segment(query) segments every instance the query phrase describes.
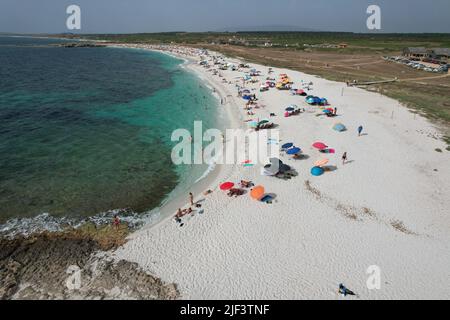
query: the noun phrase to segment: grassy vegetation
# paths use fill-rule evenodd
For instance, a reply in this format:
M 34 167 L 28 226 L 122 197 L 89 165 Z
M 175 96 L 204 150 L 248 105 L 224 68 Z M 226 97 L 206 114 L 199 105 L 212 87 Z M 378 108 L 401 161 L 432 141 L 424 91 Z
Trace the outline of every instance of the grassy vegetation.
M 230 39 L 244 39 L 252 41 L 263 40 L 269 40 L 274 46 L 285 47 L 297 47 L 302 49 L 304 44 L 318 44 L 327 43 L 332 44 L 347 43 L 350 47 L 344 51 L 352 51 L 366 49 L 370 50 L 389 51 L 398 51 L 408 46 L 423 47 L 450 47 L 450 34 L 363 34 L 339 32 L 249 32 L 223 33 L 211 33 L 213 32 L 204 33 L 169 32 L 170 33 L 151 33 L 129 34 L 99 34 L 83 35 L 84 38 L 97 39 L 120 42 L 145 43 L 167 43 L 190 44 L 213 43 L 226 42 Z

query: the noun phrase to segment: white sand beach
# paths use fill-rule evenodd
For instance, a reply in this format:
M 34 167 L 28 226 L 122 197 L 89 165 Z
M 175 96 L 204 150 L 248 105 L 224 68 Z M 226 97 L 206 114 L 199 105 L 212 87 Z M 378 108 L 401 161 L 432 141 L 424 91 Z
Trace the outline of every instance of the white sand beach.
M 219 70 L 225 81 L 198 64 L 199 56 L 185 66 L 199 75 L 227 101 L 219 108 L 226 108 L 232 116 L 232 125 L 245 127 L 244 119 L 269 118 L 270 113 L 276 114 L 271 120 L 279 126 L 281 143 L 292 142 L 302 149 L 308 159 L 296 160 L 283 153 L 280 159 L 297 170 L 298 176 L 286 181 L 260 174 L 260 165 L 245 167 L 240 164 L 219 166 L 218 171 L 207 179 L 208 185 L 194 191 L 196 201 L 201 201 L 203 214 L 197 212 L 183 219 L 184 226 L 180 227 L 171 217 L 154 226 L 145 226 L 130 236 L 128 243 L 113 253 L 118 258 L 136 262 L 148 272 L 178 285 L 182 299 L 450 299 L 450 155 L 444 142 L 438 139 L 438 130 L 425 118 L 414 114 L 394 100 L 381 95 L 295 71 L 273 68 L 274 79 L 283 73 L 287 73 L 297 88 L 301 82 L 314 82 L 308 94 L 326 97 L 339 116 L 335 118 L 316 116 L 321 110 L 305 103 L 305 98 L 272 88 L 266 92 L 259 93 L 260 83 L 248 84 L 246 88 L 253 89 L 263 108 L 254 109 L 255 115 L 249 117 L 243 108 L 246 102 L 237 96 L 237 78 L 244 75 L 243 71 Z M 231 199 L 218 186 L 227 180 L 237 183 L 243 179 L 264 186 L 267 193 L 276 195 L 272 205 L 256 201 L 247 194 Z M 320 140 L 337 152 L 326 156 L 335 169 L 319 177 L 312 176 L 310 172 L 314 162 L 324 157 L 311 144 Z M 369 276 L 365 271 L 372 265 L 380 266 L 381 274 L 381 289 L 369 290 L 366 283 Z M 283 117 L 284 109 L 293 103 L 307 111 L 292 117 Z M 358 296 L 343 298 L 337 291 L 339 283 L 343 283 Z M 265 81 L 269 67 L 249 64 L 263 74 L 258 78 Z M 338 132 L 331 128 L 337 121 L 346 125 L 348 131 Z M 197 51 L 180 48 L 171 53 L 192 53 Z M 348 152 L 348 162 L 343 166 L 341 159 L 343 152 Z M 364 126 L 364 135 L 358 136 L 357 127 Z M 202 194 L 207 188 L 214 191 L 206 197 Z M 177 206 L 171 206 L 172 217 Z

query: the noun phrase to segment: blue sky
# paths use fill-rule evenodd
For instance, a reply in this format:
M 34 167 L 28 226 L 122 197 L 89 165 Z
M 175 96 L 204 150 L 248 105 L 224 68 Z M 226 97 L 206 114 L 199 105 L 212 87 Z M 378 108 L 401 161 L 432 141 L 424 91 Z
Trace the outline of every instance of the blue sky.
M 294 26 L 322 31 L 339 31 L 370 32 L 366 27 L 366 9 L 371 4 L 380 5 L 382 12 L 382 32 L 450 32 L 450 0 L 270 0 L 104 0 L 0 0 L 0 32 L 33 33 L 51 33 L 68 32 L 65 26 L 67 17 L 66 11 L 67 5 L 74 4 L 81 6 L 81 33 L 121 33 L 183 31 L 214 31 L 237 27 L 264 26 Z

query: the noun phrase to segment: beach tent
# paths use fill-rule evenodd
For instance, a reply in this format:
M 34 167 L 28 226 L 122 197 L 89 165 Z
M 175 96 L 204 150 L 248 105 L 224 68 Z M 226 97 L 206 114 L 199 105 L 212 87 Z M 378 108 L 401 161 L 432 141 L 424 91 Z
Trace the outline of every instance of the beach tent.
M 234 183 L 230 182 L 226 182 L 220 185 L 220 189 L 224 191 L 230 190 L 232 187 L 233 189 Z
M 255 187 L 250 191 L 250 196 L 254 199 L 259 201 L 260 200 L 264 197 L 265 191 L 264 187 L 260 185 Z
M 320 176 L 324 174 L 324 169 L 320 167 L 313 167 L 311 170 L 311 174 L 314 176 Z
M 312 146 L 317 149 L 322 150 L 327 148 L 328 146 L 321 142 L 317 142 L 312 145 Z
M 333 129 L 339 132 L 342 132 L 346 130 L 346 129 L 345 125 L 344 125 L 340 123 L 336 124 L 333 127 Z
M 286 151 L 288 152 L 285 152 L 289 155 L 293 155 L 297 154 L 301 152 L 301 149 L 297 147 L 293 147 L 295 148 L 292 148 Z

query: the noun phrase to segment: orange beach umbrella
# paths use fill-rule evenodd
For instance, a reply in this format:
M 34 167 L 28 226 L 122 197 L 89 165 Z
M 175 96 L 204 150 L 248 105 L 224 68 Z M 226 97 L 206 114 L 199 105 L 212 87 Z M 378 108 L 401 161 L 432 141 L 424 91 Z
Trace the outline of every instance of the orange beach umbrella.
M 251 190 L 250 195 L 253 199 L 258 200 L 262 199 L 264 195 L 265 191 L 264 187 L 262 186 L 256 186 Z
M 316 165 L 314 166 L 321 167 L 327 164 L 330 161 L 327 159 L 322 159 L 317 161 L 313 164 Z

